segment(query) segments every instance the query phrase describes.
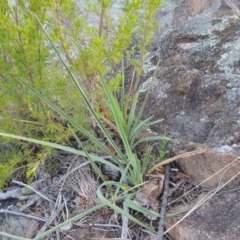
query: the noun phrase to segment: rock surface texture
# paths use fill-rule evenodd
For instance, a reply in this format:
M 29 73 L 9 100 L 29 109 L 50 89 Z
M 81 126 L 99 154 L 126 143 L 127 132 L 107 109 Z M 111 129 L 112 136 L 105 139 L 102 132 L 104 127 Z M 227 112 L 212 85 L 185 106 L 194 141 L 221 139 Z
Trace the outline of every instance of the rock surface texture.
M 147 106 L 147 116 L 153 115 L 157 118 L 163 118 L 164 122 L 157 127 L 157 132 L 168 132 L 169 136 L 176 141 L 170 146 L 173 154 L 196 149 L 200 147 L 207 147 L 215 157 L 213 165 L 225 165 L 239 153 L 240 149 L 240 68 L 240 15 L 238 15 L 240 3 L 232 1 L 217 0 L 199 1 L 184 0 L 176 5 L 162 10 L 159 14 L 159 30 L 155 34 L 148 60 L 146 69 L 153 69 L 154 64 L 160 59 L 160 67 L 153 84 L 152 93 Z M 150 79 L 145 78 L 143 86 L 147 85 Z M 215 187 L 217 183 L 216 181 L 206 186 Z M 205 180 L 205 174 L 202 180 L 198 175 L 198 181 Z M 239 164 L 234 167 L 240 170 Z M 190 161 L 198 161 L 196 157 Z
M 220 185 L 225 183 L 236 175 L 240 173 L 240 160 L 236 158 L 240 155 L 240 50 L 240 1 L 228 0 L 183 0 L 181 1 L 173 1 L 161 10 L 158 15 L 159 27 L 154 36 L 154 40 L 150 48 L 149 58 L 146 62 L 145 69 L 150 69 L 145 78 L 142 86 L 146 86 L 150 82 L 151 68 L 160 60 L 160 66 L 153 83 L 151 94 L 146 110 L 146 117 L 153 115 L 158 119 L 163 117 L 164 121 L 153 130 L 157 132 L 166 132 L 175 141 L 169 145 L 173 155 L 186 151 L 190 151 L 200 148 L 208 148 L 208 153 L 197 155 L 178 161 L 184 170 L 196 183 L 200 183 L 224 167 L 232 163 L 231 167 L 227 168 L 208 181 L 204 182 L 202 186 L 213 189 Z M 222 221 L 213 221 L 216 227 L 209 228 L 208 224 L 202 225 L 202 230 L 198 231 L 198 215 L 194 215 L 191 219 L 191 229 L 192 233 L 180 238 L 175 232 L 185 231 L 180 224 L 177 229 L 171 232 L 173 239 L 238 239 L 233 236 L 240 236 L 240 225 L 233 227 L 230 223 L 226 228 L 220 228 Z M 207 212 L 201 220 L 206 222 L 213 217 L 208 210 L 213 209 L 217 199 L 207 204 Z M 237 177 L 225 187 L 230 188 L 236 188 L 240 182 Z M 234 231 L 233 235 L 229 238 L 229 231 Z M 219 211 L 219 220 L 224 212 Z M 221 237 L 217 235 L 221 229 Z M 200 235 L 206 230 L 206 235 Z M 234 209 L 230 210 L 234 213 Z
M 208 239 L 215 240 L 239 240 L 240 204 L 239 200 L 240 196 L 239 192 L 234 193 L 223 193 L 217 196 L 215 195 L 198 210 L 191 215 L 179 225 L 170 231 L 175 240 L 185 240 L 189 239 L 194 240 L 204 240 Z M 185 211 L 190 210 L 192 206 L 177 206 L 170 211 L 173 213 Z M 166 218 L 166 228 L 168 228 L 174 224 L 179 218 Z M 200 196 L 197 200 L 200 200 Z

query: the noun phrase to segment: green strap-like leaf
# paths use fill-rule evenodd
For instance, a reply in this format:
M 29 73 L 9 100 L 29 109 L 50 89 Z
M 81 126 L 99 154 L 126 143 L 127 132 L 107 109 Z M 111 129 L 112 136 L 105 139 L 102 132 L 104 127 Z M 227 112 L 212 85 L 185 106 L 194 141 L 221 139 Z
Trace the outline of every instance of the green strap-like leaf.
M 0 132 L 0 136 L 8 137 L 21 140 L 30 142 L 43 145 L 62 150 L 68 152 L 78 155 L 82 156 L 87 157 L 86 153 L 83 151 L 82 151 L 69 147 L 58 144 L 36 139 L 24 137 L 16 135 L 11 134 L 3 133 Z M 92 154 L 89 154 L 92 160 L 108 165 L 114 169 L 121 172 L 122 170 L 122 169 L 113 164 L 109 161 L 108 161 L 103 158 L 96 156 Z
M 133 125 L 134 121 L 136 120 L 136 116 L 135 115 L 137 103 L 139 95 L 139 92 L 137 92 L 134 96 L 134 97 L 131 104 L 130 112 L 128 118 L 128 127 L 129 131 L 130 129 Z
M 155 231 L 148 226 L 142 222 L 135 218 L 131 215 L 123 210 L 122 208 L 118 207 L 118 206 L 107 199 L 105 198 L 101 192 L 101 188 L 106 184 L 104 183 L 100 185 L 97 191 L 97 195 L 101 202 L 108 206 L 117 212 L 123 215 L 134 222 L 143 227 L 151 232 L 153 232 Z M 116 183 L 116 187 L 118 184 L 119 183 Z M 129 197 L 131 196 L 129 195 L 128 195 Z
M 160 217 L 160 214 L 155 212 L 142 207 L 137 204 L 129 198 L 126 198 L 125 203 L 131 208 L 135 210 L 144 214 L 144 215 L 148 215 L 158 217 Z
M 143 142 L 159 141 L 164 140 L 169 140 L 169 138 L 162 136 L 151 136 L 149 137 L 143 138 L 136 142 L 133 146 L 133 148 L 137 146 L 139 144 Z
M 100 119 L 92 107 L 89 100 L 88 99 L 82 88 L 72 72 L 62 57 L 51 38 L 39 19 L 37 15 L 33 13 L 42 29 L 45 34 L 50 42 L 55 51 L 59 58 L 62 63 L 67 71 L 69 75 L 73 81 L 75 85 L 87 106 L 90 112 L 100 128 L 108 140 L 114 148 L 118 154 L 122 159 L 123 160 L 125 160 L 125 156 L 124 155 L 116 144 L 107 130 L 103 125 Z M 110 154 L 111 156 L 113 155 L 111 154 Z

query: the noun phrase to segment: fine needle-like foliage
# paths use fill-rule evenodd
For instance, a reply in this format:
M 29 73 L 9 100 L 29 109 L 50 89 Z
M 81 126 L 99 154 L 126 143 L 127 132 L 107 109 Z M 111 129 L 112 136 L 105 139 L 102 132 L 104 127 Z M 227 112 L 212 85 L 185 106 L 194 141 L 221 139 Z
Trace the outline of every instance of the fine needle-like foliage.
M 82 126 L 89 129 L 96 124 L 92 117 L 86 118 L 87 110 L 78 94 L 78 90 L 69 78 L 65 71 L 60 65 L 57 57 L 33 13 L 37 15 L 39 19 L 55 44 L 59 52 L 68 65 L 71 71 L 77 76 L 82 76 L 78 80 L 96 113 L 105 123 L 114 121 L 105 100 L 105 92 L 98 76 L 98 72 L 107 77 L 106 81 L 109 89 L 117 94 L 121 88 L 123 74 L 117 72 L 124 55 L 124 62 L 128 65 L 133 65 L 137 70 L 137 80 L 141 74 L 144 56 L 147 45 L 150 41 L 155 22 L 152 17 L 160 4 L 160 0 L 149 1 L 145 0 L 126 1 L 116 15 L 111 13 L 115 1 L 111 0 L 87 1 L 79 8 L 74 0 L 57 1 L 53 0 L 20 0 L 14 1 L 2 0 L 0 4 L 0 127 L 1 131 L 43 140 L 71 145 L 68 138 L 73 134 L 67 123 L 62 117 L 50 110 L 48 106 L 34 95 L 30 94 L 29 88 L 21 83 L 16 83 L 13 78 L 21 78 L 55 104 Z M 53 153 L 52 149 L 41 146 L 36 147 L 31 144 L 2 138 L 0 144 L 2 158 L 0 162 L 0 186 L 1 188 L 19 166 L 30 180 L 35 176 L 37 166 L 44 163 L 47 158 Z M 138 86 L 138 79 L 124 98 L 131 101 Z M 129 102 L 120 107 L 127 112 Z M 135 41 L 134 46 L 131 42 L 134 35 Z

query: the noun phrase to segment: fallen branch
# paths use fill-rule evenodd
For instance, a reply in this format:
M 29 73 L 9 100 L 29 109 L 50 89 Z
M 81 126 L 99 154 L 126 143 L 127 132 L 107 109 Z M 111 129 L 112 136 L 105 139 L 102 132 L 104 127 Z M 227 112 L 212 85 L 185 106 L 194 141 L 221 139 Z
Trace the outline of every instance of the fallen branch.
M 164 190 L 162 200 L 160 218 L 158 232 L 157 236 L 157 240 L 162 240 L 164 235 L 164 229 L 165 217 L 167 204 L 169 189 L 169 171 L 170 167 L 168 163 L 165 167 L 165 173 Z
M 128 238 L 128 234 L 129 230 L 128 229 L 128 225 L 129 219 L 123 215 L 122 216 L 122 226 L 121 239 L 126 239 Z M 127 205 L 123 202 L 123 208 L 125 212 L 129 213 L 129 209 Z
M 7 213 L 15 215 L 22 217 L 30 218 L 37 221 L 46 222 L 46 219 L 30 215 L 19 212 L 12 211 L 4 209 L 2 209 L 1 208 L 0 213 Z
M 50 202 L 55 203 L 50 199 L 48 198 L 38 191 L 29 185 L 23 183 L 15 180 L 12 181 L 12 182 L 21 186 L 22 186 L 26 187 L 34 192 L 46 200 Z
M 15 199 L 24 200 L 30 197 L 28 196 L 35 191 L 32 191 L 30 188 L 36 188 L 42 184 L 43 180 L 44 179 L 41 179 L 34 182 L 28 187 L 29 191 L 27 195 L 26 194 L 26 189 L 24 188 L 17 188 L 9 190 L 5 192 L 0 192 L 0 201 L 10 199 Z M 26 186 L 22 184 L 18 184 L 21 183 L 16 181 L 17 184 L 25 187 Z

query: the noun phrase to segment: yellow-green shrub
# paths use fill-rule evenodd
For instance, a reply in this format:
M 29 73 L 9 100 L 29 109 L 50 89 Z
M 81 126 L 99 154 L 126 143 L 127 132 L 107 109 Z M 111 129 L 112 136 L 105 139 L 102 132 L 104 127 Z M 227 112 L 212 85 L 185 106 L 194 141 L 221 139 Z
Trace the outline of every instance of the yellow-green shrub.
M 118 91 L 121 80 L 120 75 L 115 73 L 115 68 L 129 48 L 133 34 L 138 35 L 137 48 L 140 54 L 139 61 L 133 58 L 129 60 L 135 65 L 140 75 L 146 46 L 149 42 L 154 24 L 152 17 L 161 0 L 148 1 L 142 0 L 126 1 L 124 8 L 116 23 L 115 17 L 108 14 L 114 1 L 106 0 L 86 1 L 86 9 L 81 9 L 83 13 L 79 16 L 79 10 L 73 0 L 18 0 L 16 5 L 11 5 L 8 0 L 1 0 L 0 6 L 0 131 L 60 143 L 66 142 L 72 133 L 64 121 L 35 96 L 30 91 L 27 87 L 18 83 L 16 79 L 22 79 L 36 89 L 70 115 L 79 123 L 86 126 L 88 123 L 84 106 L 72 83 L 68 80 L 68 76 L 59 64 L 54 52 L 50 51 L 49 43 L 46 38 L 36 19 L 34 13 L 45 25 L 47 30 L 67 61 L 73 73 L 78 76 L 81 83 L 87 91 L 97 112 L 104 115 L 101 111 L 105 111 L 103 92 L 95 75 L 100 72 L 109 76 L 108 83 L 111 89 Z M 28 166 L 27 177 L 34 175 L 36 168 L 52 152 L 47 148 L 40 147 L 36 150 L 31 144 L 12 142 L 8 143 L 8 139 L 0 138 L 0 188 L 6 180 L 12 176 L 12 172 L 22 165 Z M 88 17 L 91 13 L 99 17 L 99 24 L 96 26 L 88 24 Z

